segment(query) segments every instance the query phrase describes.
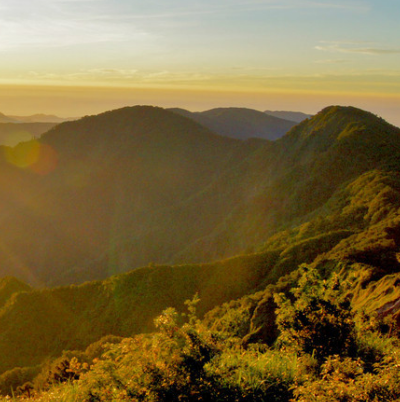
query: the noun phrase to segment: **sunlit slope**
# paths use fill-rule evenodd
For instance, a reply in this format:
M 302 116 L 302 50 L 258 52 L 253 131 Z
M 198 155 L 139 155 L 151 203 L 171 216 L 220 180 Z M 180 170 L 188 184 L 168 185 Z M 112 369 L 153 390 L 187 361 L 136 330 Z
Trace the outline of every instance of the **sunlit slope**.
M 200 252 L 210 256 L 216 255 L 214 244 L 222 245 L 218 252 L 227 255 L 239 248 L 252 250 L 253 246 L 265 241 L 278 230 L 291 228 L 318 216 L 323 217 L 339 206 L 337 202 L 352 203 L 353 195 L 345 190 L 353 180 L 358 180 L 353 187 L 358 188 L 358 183 L 362 181 L 361 177 L 385 176 L 392 184 L 396 193 L 397 173 L 400 168 L 400 130 L 373 115 L 354 108 L 330 107 L 292 129 L 287 135 L 270 146 L 258 149 L 249 157 L 238 164 L 235 172 L 229 172 L 214 189 L 204 196 L 204 201 L 219 188 L 228 188 L 230 182 L 234 181 L 239 184 L 242 191 L 237 195 L 235 208 L 217 230 L 200 239 L 187 250 L 184 259 L 188 255 L 198 256 Z M 236 177 L 241 176 L 240 182 Z
M 48 356 L 58 356 L 64 350 L 82 349 L 105 335 L 111 334 L 125 336 L 154 330 L 153 318 L 168 306 L 174 307 L 181 311 L 184 311 L 184 301 L 193 297 L 196 291 L 202 299 L 198 309 L 201 314 L 220 304 L 239 297 L 252 291 L 255 283 L 259 282 L 269 258 L 268 254 L 240 257 L 212 264 L 174 266 L 153 266 L 142 268 L 101 281 L 94 281 L 80 285 L 18 293 L 7 302 L 0 311 L 0 349 L 2 357 L 0 364 L 0 373 L 14 367 L 33 366 L 41 362 Z

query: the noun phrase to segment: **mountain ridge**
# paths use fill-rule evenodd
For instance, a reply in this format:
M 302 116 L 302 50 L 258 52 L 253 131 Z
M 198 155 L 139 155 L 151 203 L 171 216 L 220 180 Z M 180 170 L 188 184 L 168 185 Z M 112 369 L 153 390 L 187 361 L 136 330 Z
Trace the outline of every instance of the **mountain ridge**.
M 266 110 L 264 113 L 280 118 L 298 123 L 299 123 L 308 118 L 311 118 L 312 116 L 311 114 L 301 113 L 303 112 L 285 111 L 277 111 Z
M 0 280 L 0 302 L 4 298 L 0 312 L 0 372 L 18 367 L 31 368 L 68 349 L 83 350 L 106 335 L 127 336 L 155 331 L 153 318 L 169 306 L 182 313 L 185 300 L 198 296 L 197 313 L 214 327 L 237 334 L 244 349 L 253 342 L 273 345 L 278 335 L 274 294 L 287 293 L 295 286 L 301 273 L 315 270 L 327 281 L 330 277 L 346 286 L 346 294 L 355 310 L 370 314 L 385 310 L 400 300 L 400 261 L 400 130 L 371 114 L 355 108 L 332 106 L 296 126 L 277 141 L 241 141 L 221 137 L 187 118 L 159 108 L 142 107 L 128 108 L 59 125 L 44 136 L 43 143 L 59 153 L 60 165 L 47 175 L 38 176 L 2 161 L 1 177 L 18 177 L 13 194 L 30 185 L 24 199 L 1 220 L 0 231 L 3 248 L 21 263 L 21 272 L 40 278 L 39 283 L 65 284 L 51 288 L 32 289 L 12 279 Z M 5 229 L 22 226 L 24 230 L 8 241 Z M 186 175 L 177 178 L 174 167 L 183 158 Z M 25 246 L 32 252 L 30 259 L 17 252 Z M 31 269 L 43 261 L 42 271 Z M 74 277 L 80 282 L 98 279 L 72 286 Z M 77 178 L 83 171 L 87 176 Z
M 349 181 L 372 169 L 391 169 L 399 158 L 399 130 L 368 113 L 353 108 L 331 107 L 293 128 L 276 142 L 235 140 L 220 136 L 191 120 L 160 108 L 138 106 L 120 109 L 58 125 L 40 138 L 40 143 L 57 153 L 58 163 L 55 170 L 44 176 L 34 176 L 28 171 L 12 168 L 27 188 L 26 200 L 2 221 L 2 236 L 7 247 L 22 259 L 24 265 L 36 267 L 34 276 L 46 283 L 58 284 L 69 283 L 77 276 L 82 280 L 98 279 L 150 263 L 199 263 L 233 256 L 256 248 L 278 231 L 299 223 L 321 210 Z M 7 255 L 0 253 L 3 274 L 10 274 L 14 263 Z M 29 229 L 25 235 L 18 228 L 22 225 Z M 36 209 L 26 207 L 33 201 Z M 310 187 L 319 190 L 310 193 Z
M 252 138 L 260 138 L 273 141 L 282 136 L 297 123 L 276 117 L 267 115 L 254 109 L 231 107 L 229 108 L 216 108 L 201 112 L 190 112 L 184 109 L 177 108 L 171 109 L 167 109 L 190 118 L 217 133 L 225 136 L 244 140 Z

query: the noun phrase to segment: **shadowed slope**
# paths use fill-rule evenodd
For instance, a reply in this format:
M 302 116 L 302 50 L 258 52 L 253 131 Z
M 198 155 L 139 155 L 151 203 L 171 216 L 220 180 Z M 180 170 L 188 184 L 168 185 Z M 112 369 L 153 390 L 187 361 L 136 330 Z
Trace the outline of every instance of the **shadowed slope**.
M 243 108 L 218 108 L 202 112 L 192 112 L 182 109 L 169 109 L 174 112 L 190 118 L 215 132 L 225 136 L 245 140 L 251 138 L 260 138 L 270 140 L 275 140 L 281 137 L 297 123 L 269 115 L 255 110 Z
M 118 246 L 127 238 L 141 238 L 146 235 L 150 223 L 158 226 L 158 222 L 152 222 L 154 214 L 181 203 L 204 188 L 230 166 L 241 145 L 239 141 L 218 136 L 188 119 L 155 107 L 133 107 L 110 112 L 58 125 L 41 138 L 40 144 L 56 154 L 56 167 L 46 175 L 36 176 L 28 169 L 20 171 L 22 178 L 32 182 L 33 189 L 21 188 L 21 192 L 28 193 L 30 201 L 25 203 L 13 213 L 4 216 L 0 229 L 3 247 L 0 257 L 2 274 L 13 273 L 31 281 L 31 277 L 25 276 L 23 270 L 32 270 L 39 281 L 58 282 L 65 270 L 84 265 L 89 261 L 95 261 L 104 254 Z M 99 273 L 93 272 L 90 278 L 106 277 L 117 270 L 121 271 L 133 267 L 111 262 L 109 267 Z M 168 258 L 168 250 L 162 245 L 165 241 L 169 242 L 179 228 L 174 228 L 163 238 L 154 239 L 165 262 Z M 133 266 L 143 265 L 160 257 L 144 251 L 133 261 Z
M 348 184 L 369 171 L 399 171 L 400 130 L 373 115 L 354 108 L 330 107 L 295 127 L 281 139 L 273 143 L 261 140 L 244 142 L 219 136 L 189 119 L 159 108 L 138 106 L 109 112 L 58 125 L 42 137 L 41 144 L 57 154 L 57 166 L 46 175 L 37 175 L 28 169 L 22 170 L 3 163 L 2 175 L 9 180 L 12 174 L 13 183 L 3 195 L 2 208 L 5 212 L 0 221 L 0 264 L 2 274 L 13 274 L 34 283 L 61 284 L 102 278 L 153 262 L 159 263 L 204 262 L 253 250 L 280 230 L 293 227 L 325 212 Z

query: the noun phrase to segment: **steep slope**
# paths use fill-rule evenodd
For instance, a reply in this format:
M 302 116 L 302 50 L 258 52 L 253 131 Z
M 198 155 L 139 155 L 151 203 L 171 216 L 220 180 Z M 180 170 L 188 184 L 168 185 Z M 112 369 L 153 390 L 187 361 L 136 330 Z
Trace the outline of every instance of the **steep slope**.
M 285 229 L 306 221 L 313 217 L 327 213 L 326 208 L 331 208 L 337 201 L 327 202 L 337 196 L 349 182 L 370 171 L 382 171 L 399 172 L 400 130 L 373 115 L 354 108 L 330 107 L 292 129 L 286 136 L 266 148 L 260 148 L 252 155 L 236 166 L 236 170 L 221 179 L 209 193 L 203 195 L 203 202 L 220 188 L 224 188 L 240 174 L 240 191 L 237 195 L 235 208 L 227 218 L 218 226 L 217 230 L 192 244 L 181 257 L 185 260 L 189 256 L 227 256 L 240 250 L 252 249 L 255 244 L 265 241 L 280 229 Z M 216 244 L 220 245 L 218 254 L 214 254 Z
M 298 123 L 302 122 L 302 121 L 311 117 L 313 116 L 311 115 L 300 112 L 282 111 L 273 111 L 267 110 L 263 113 L 286 120 L 292 121 Z
M 245 140 L 251 138 L 261 138 L 269 140 L 275 140 L 281 137 L 295 125 L 295 122 L 268 115 L 252 109 L 240 108 L 219 108 L 201 112 L 190 112 L 185 109 L 169 109 L 176 113 L 190 118 L 215 132 L 225 136 Z

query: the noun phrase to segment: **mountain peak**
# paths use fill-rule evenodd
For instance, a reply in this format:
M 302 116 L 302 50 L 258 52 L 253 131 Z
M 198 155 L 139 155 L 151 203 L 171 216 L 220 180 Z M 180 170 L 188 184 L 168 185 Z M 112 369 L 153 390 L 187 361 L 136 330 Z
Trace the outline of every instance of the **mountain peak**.
M 338 140 L 342 140 L 347 137 L 352 137 L 361 135 L 365 138 L 370 137 L 377 140 L 379 136 L 378 134 L 384 131 L 388 133 L 399 133 L 399 129 L 372 113 L 350 106 L 334 106 L 328 106 L 311 118 L 294 127 L 287 135 L 299 139 L 308 139 L 312 138 L 317 141 L 322 141 L 326 143 L 332 143 Z
M 326 107 L 319 112 L 316 116 L 320 117 L 323 116 L 337 119 L 339 117 L 351 119 L 353 120 L 378 119 L 382 122 L 382 119 L 370 112 L 351 106 L 330 105 Z
M 370 112 L 351 106 L 344 106 L 332 105 L 334 106 L 329 106 L 323 109 L 318 113 L 310 120 L 314 122 L 316 121 L 330 123 L 334 122 L 339 127 L 342 125 L 348 124 L 349 122 L 353 123 L 360 123 L 364 125 L 372 125 L 374 126 L 384 124 L 388 126 L 395 127 L 388 123 L 382 118 Z

